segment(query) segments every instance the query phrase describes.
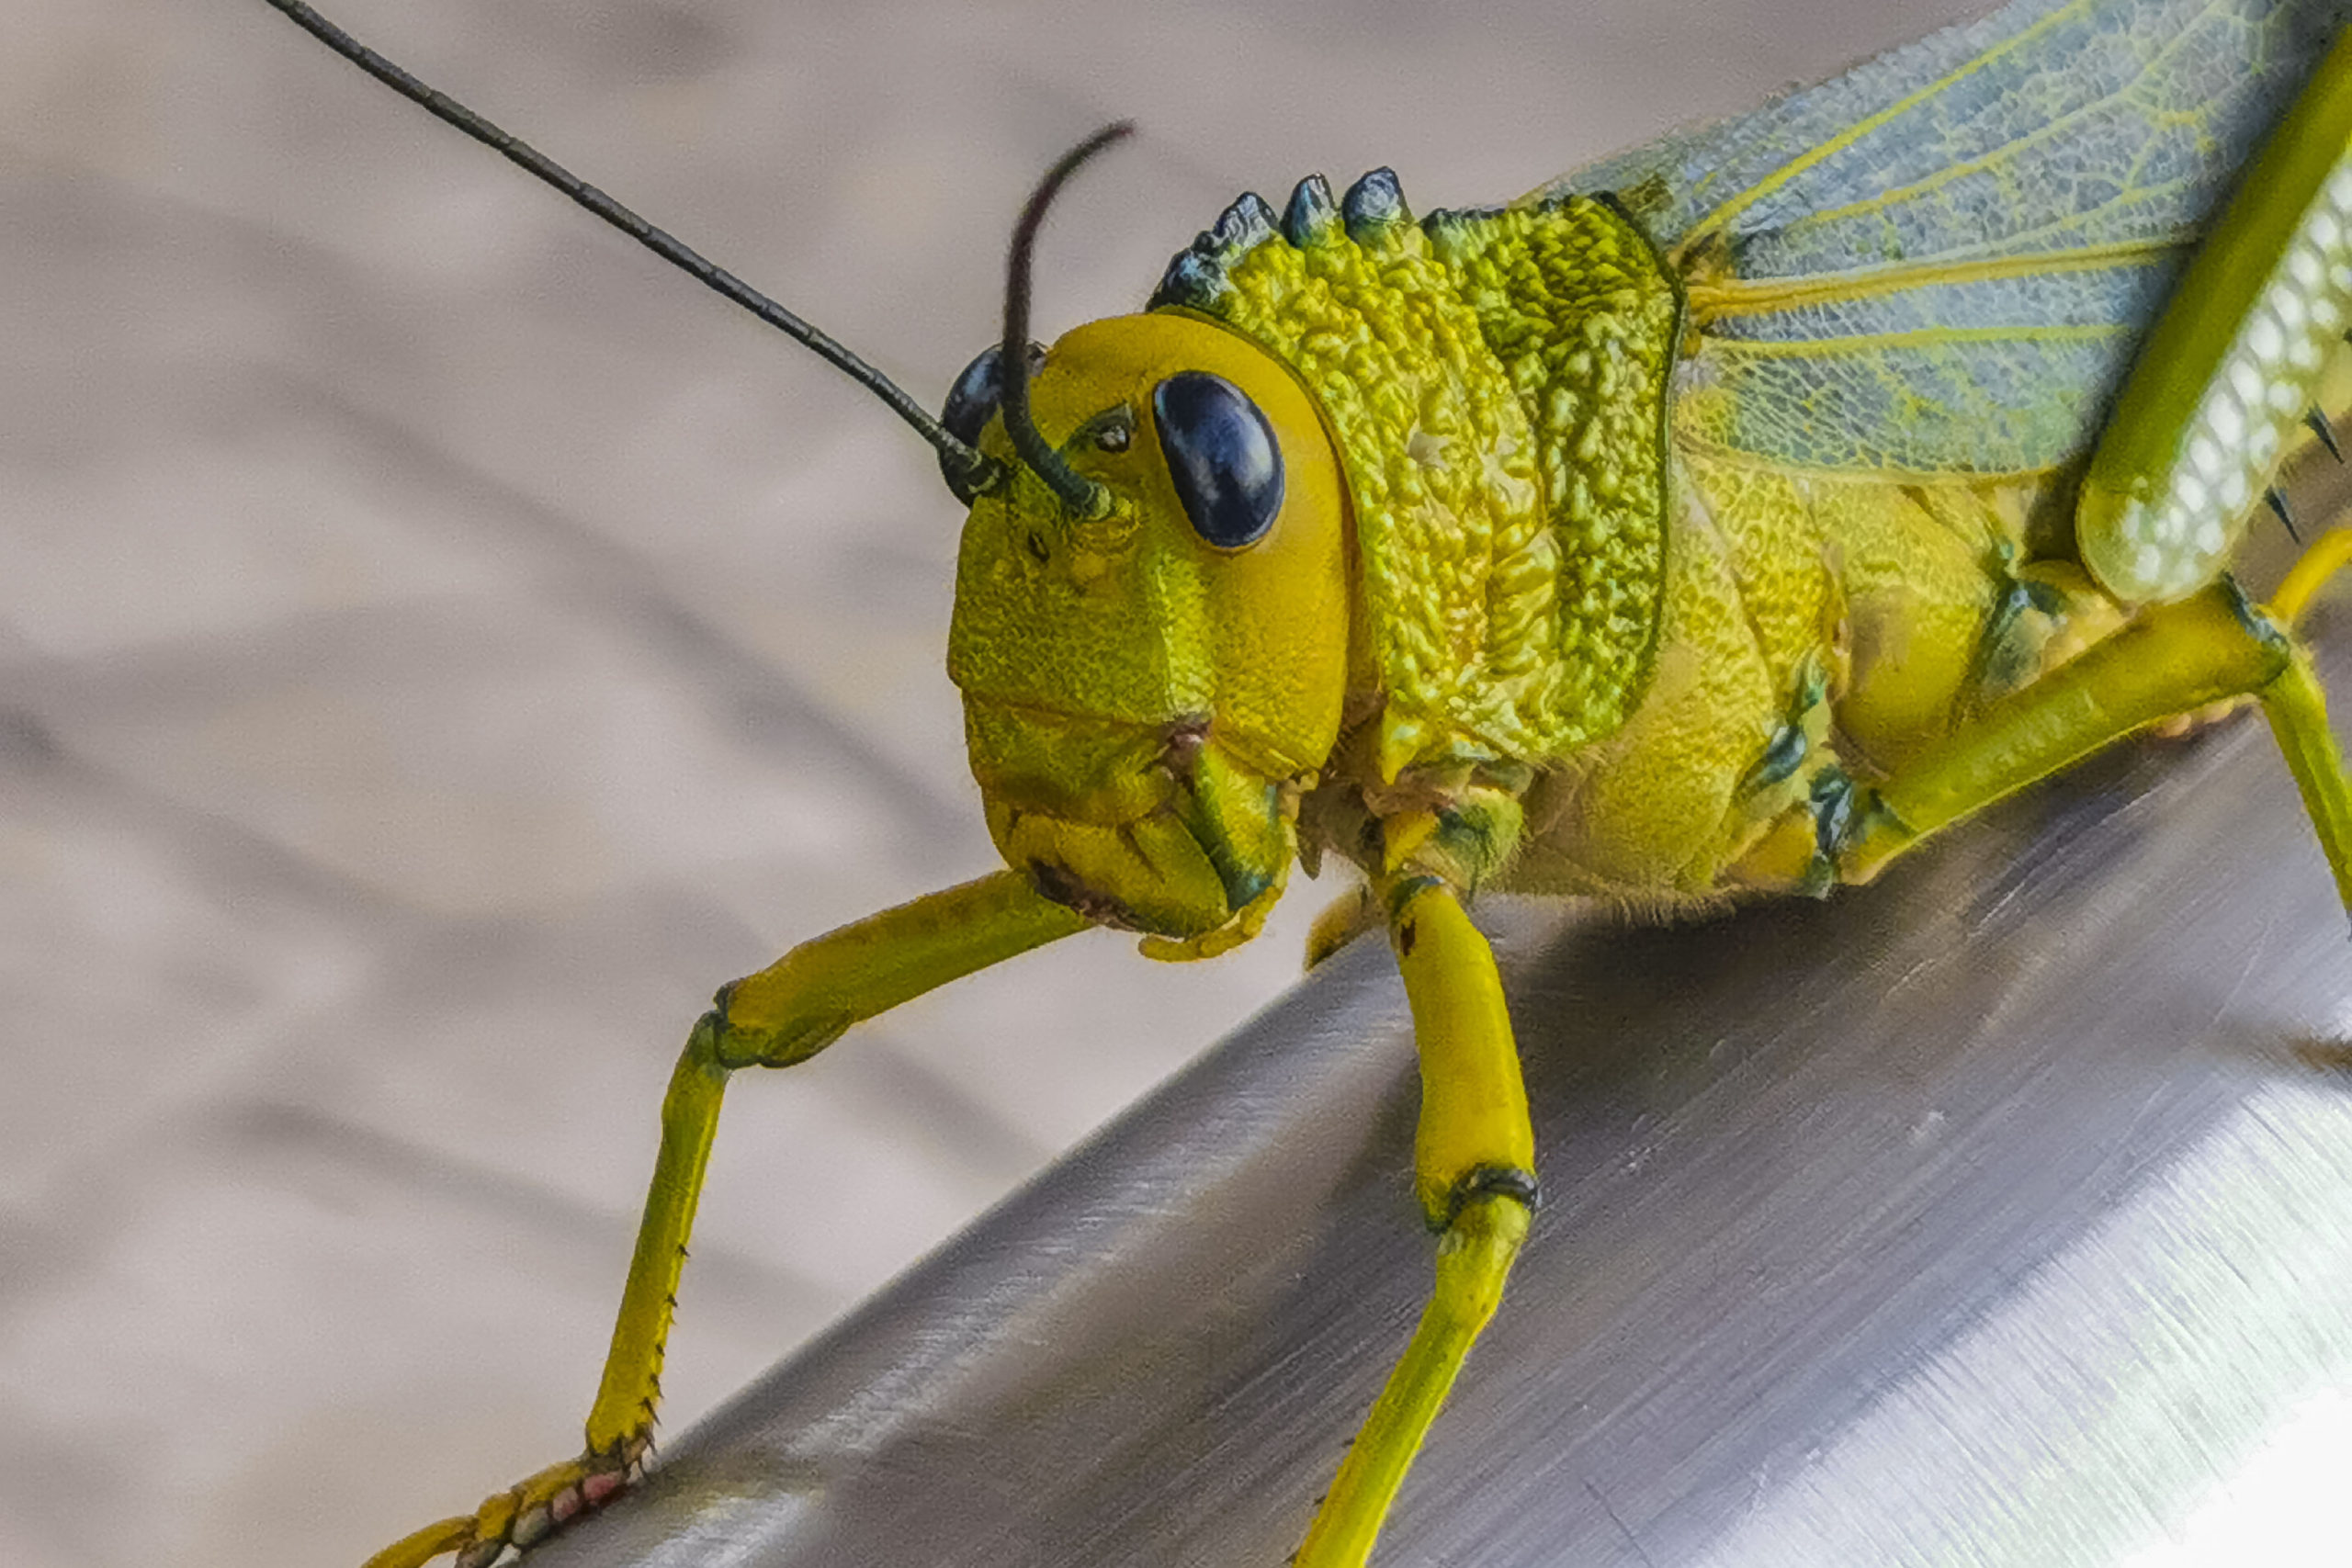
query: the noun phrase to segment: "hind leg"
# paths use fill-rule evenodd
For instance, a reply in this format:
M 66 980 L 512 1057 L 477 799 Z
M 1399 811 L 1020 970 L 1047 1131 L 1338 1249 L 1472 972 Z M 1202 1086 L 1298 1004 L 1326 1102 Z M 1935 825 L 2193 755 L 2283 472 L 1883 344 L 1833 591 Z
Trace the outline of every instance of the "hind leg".
M 2318 579 L 2352 558 L 2352 540 L 2340 531 L 2312 547 L 2312 571 L 2290 579 L 2278 606 L 2255 606 L 2227 578 L 2177 604 L 2146 609 L 2129 626 L 2024 689 L 2001 699 L 1895 776 L 1860 792 L 1835 852 L 1838 881 L 1867 882 L 1896 856 L 1939 829 L 2127 735 L 2223 699 L 2249 694 L 2259 700 L 2294 776 L 2347 910 L 2352 910 L 2352 785 L 2326 718 L 2324 695 L 2306 652 L 2290 627 Z

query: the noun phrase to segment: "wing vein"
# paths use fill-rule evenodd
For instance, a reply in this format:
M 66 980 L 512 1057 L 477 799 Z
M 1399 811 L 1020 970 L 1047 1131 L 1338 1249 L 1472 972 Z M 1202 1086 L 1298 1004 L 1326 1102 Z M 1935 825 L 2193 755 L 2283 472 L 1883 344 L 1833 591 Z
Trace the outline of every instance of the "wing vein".
M 2066 19 L 2088 9 L 2088 0 L 2074 0 L 1917 90 L 1860 120 L 1844 132 L 1808 150 L 1698 220 L 1678 243 L 1669 260 L 1678 264 L 1695 245 L 1708 238 L 1746 209 L 1831 157 L 1937 97 L 1996 61 L 2028 46 L 2032 40 Z
M 2067 251 L 1994 255 L 1957 262 L 1943 260 L 1904 266 L 1784 278 L 1739 279 L 1691 283 L 1686 290 L 1690 320 L 1702 329 L 1715 321 L 1893 294 L 1917 288 L 2163 264 L 2189 240 L 2122 241 Z
M 1908 200 L 1925 196 L 1967 175 L 1992 171 L 2041 143 L 2066 133 L 2086 117 L 2134 96 L 2188 39 L 2195 28 L 2186 28 L 2165 42 L 2131 80 L 2113 92 L 2086 102 L 2046 123 L 2035 131 L 2005 143 L 1979 156 L 1948 164 L 1908 185 L 1890 188 L 1868 198 L 1801 215 L 1780 226 L 1782 234 L 1849 218 L 1885 210 Z M 2072 215 L 2080 220 L 2094 217 L 2109 203 Z
M 2127 324 L 2098 323 L 1978 327 L 1940 327 L 1875 333 L 1856 333 L 1791 341 L 1710 338 L 1710 354 L 1763 358 L 1794 357 L 1817 358 L 1834 355 L 1867 355 L 1895 349 L 1950 347 L 1963 344 L 2095 342 L 2133 335 L 2138 328 Z

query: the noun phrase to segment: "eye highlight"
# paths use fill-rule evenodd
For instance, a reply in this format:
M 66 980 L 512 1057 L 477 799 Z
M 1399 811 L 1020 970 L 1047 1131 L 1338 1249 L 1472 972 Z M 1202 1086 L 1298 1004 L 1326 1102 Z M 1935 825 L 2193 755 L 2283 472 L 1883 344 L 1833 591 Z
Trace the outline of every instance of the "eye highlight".
M 1219 548 L 1240 549 L 1262 537 L 1280 511 L 1285 488 L 1281 451 L 1264 413 L 1231 382 L 1204 371 L 1182 371 L 1165 378 L 1153 390 L 1153 413 L 1159 442 L 1188 522 L 1204 541 Z
M 976 446 L 982 429 L 999 412 L 1001 398 L 1001 353 L 1000 344 L 990 344 L 970 362 L 951 387 L 941 413 L 941 426 L 967 446 Z M 979 492 L 968 489 L 943 458 L 942 471 L 957 498 L 968 506 Z M 1028 346 L 1029 367 L 1033 378 L 1046 357 L 1045 346 L 1032 342 Z

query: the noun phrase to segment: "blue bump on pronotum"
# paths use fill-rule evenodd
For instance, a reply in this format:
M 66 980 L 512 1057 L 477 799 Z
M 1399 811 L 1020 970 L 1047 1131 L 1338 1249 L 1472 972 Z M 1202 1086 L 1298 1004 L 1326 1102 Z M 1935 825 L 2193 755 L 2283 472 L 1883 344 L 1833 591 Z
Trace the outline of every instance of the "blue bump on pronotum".
M 1383 166 L 1339 183 L 1305 171 L 1279 202 L 1244 193 L 1181 245 L 1139 310 L 1031 343 L 1032 262 L 1061 186 L 1125 132 L 1114 125 L 1055 163 L 1015 223 L 1003 305 L 937 416 L 843 349 L 514 140 L 353 43 L 297 0 L 269 0 L 316 37 L 841 367 L 933 448 L 964 528 L 945 656 L 999 870 L 812 938 L 719 993 L 689 1034 L 662 1111 L 661 1150 L 582 1451 L 379 1552 L 370 1568 L 412 1568 L 445 1552 L 479 1568 L 613 1495 L 647 1455 L 683 1260 L 727 1082 L 739 1068 L 793 1066 L 928 990 L 1093 927 L 1130 932 L 1155 960 L 1215 958 L 1255 938 L 1298 866 L 1353 883 L 1314 935 L 1317 955 L 1385 929 L 1402 976 L 1422 1062 L 1413 1190 L 1437 1255 L 1427 1309 L 1302 1536 L 1306 1568 L 1363 1563 L 1471 1345 L 1509 1296 L 1540 1167 L 1498 969 L 1464 907 L 1485 889 L 1593 899 L 1661 914 L 1868 882 L 1915 844 L 2117 739 L 2222 702 L 2253 698 L 2269 720 L 2347 905 L 2352 905 L 2352 795 L 2296 620 L 2347 547 L 2327 535 L 2266 604 L 2226 570 L 2291 441 L 2327 440 L 2352 299 L 2352 69 L 2338 6 L 2304 0 L 2024 0 L 1726 121 L 1674 134 L 1531 191 L 1420 195 Z

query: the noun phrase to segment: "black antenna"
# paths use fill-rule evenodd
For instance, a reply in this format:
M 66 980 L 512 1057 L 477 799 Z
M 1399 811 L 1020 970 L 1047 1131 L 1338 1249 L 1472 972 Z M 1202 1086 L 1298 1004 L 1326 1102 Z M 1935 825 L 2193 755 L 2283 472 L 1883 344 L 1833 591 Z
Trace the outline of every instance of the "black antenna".
M 488 146 L 697 280 L 821 356 L 874 394 L 935 448 L 969 492 L 990 489 L 1001 478 L 1000 466 L 946 431 L 935 418 L 885 376 L 837 341 L 515 137 L 362 44 L 300 0 L 266 0 L 328 48 L 447 123 Z
M 1022 461 L 1053 491 L 1071 513 L 1082 518 L 1098 518 L 1108 512 L 1112 500 L 1107 488 L 1076 474 L 1035 427 L 1029 413 L 1027 345 L 1033 251 L 1046 211 L 1066 180 L 1094 155 L 1134 131 L 1133 121 L 1119 121 L 1104 127 L 1069 151 L 1049 169 L 1029 198 L 1015 227 L 1010 251 L 1001 364 L 1001 406 L 1004 428 Z

